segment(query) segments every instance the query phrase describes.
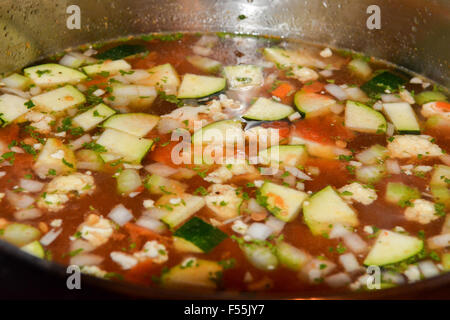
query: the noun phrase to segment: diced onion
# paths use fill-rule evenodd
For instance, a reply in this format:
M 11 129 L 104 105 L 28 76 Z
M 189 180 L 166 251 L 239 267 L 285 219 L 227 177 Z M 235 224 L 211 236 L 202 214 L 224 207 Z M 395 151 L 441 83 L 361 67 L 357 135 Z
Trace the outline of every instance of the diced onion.
M 346 235 L 345 235 L 343 239 L 346 246 L 352 251 L 356 253 L 360 253 L 364 252 L 367 248 L 367 244 L 366 243 L 360 236 L 355 233 L 350 233 Z
M 38 218 L 42 216 L 42 212 L 39 209 L 35 208 L 31 208 L 29 209 L 25 209 L 17 211 L 14 214 L 15 219 L 19 220 L 20 221 L 25 220 L 29 220 Z
M 81 248 L 84 253 L 89 252 L 95 249 L 95 248 L 92 244 L 85 240 L 81 239 L 77 239 L 71 242 L 71 251 L 80 250 Z
M 402 100 L 398 95 L 394 94 L 382 94 L 381 96 L 381 100 L 386 103 L 397 102 L 402 102 Z
M 158 123 L 158 131 L 160 134 L 164 134 L 169 133 L 178 128 L 182 127 L 182 125 L 179 121 L 169 118 L 161 118 L 159 122 Z
M 167 177 L 177 173 L 178 170 L 176 169 L 161 163 L 155 163 L 145 166 L 145 171 L 146 169 L 149 173 L 158 175 L 163 177 Z
M 421 272 L 425 278 L 430 278 L 439 275 L 439 270 L 433 262 L 429 260 L 425 260 L 427 261 L 422 261 L 418 263 L 418 266 Z
M 334 113 L 335 114 L 339 114 L 343 112 L 345 108 L 345 106 L 343 104 L 337 103 L 330 106 L 330 111 Z
M 31 97 L 29 93 L 18 89 L 3 87 L 4 88 L 0 88 L 0 91 L 4 93 L 12 94 L 23 98 L 26 99 L 30 99 Z
M 267 210 L 259 204 L 256 200 L 257 199 L 251 198 L 248 202 L 248 210 L 251 212 L 264 212 Z
M 119 204 L 112 209 L 108 215 L 109 218 L 115 222 L 120 226 L 122 226 L 134 218 L 134 217 L 131 212 L 131 211 L 126 208 L 121 204 Z
M 348 229 L 348 228 L 344 226 L 341 224 L 334 224 L 332 229 L 329 234 L 329 238 L 332 239 L 341 238 L 351 233 Z
M 52 229 L 44 235 L 40 240 L 40 243 L 45 246 L 47 246 L 49 245 L 61 234 L 62 230 L 63 229 L 55 230 L 57 229 Z
M 9 202 L 15 207 L 19 209 L 23 209 L 27 208 L 32 205 L 35 201 L 36 200 L 32 197 L 28 195 L 16 193 L 8 190 L 6 192 L 6 196 Z
M 167 230 L 167 227 L 160 221 L 156 219 L 146 216 L 142 216 L 136 221 L 136 225 L 140 226 L 147 229 L 154 231 L 158 233 L 162 233 Z
M 339 100 L 341 101 L 349 99 L 348 98 L 348 96 L 345 90 L 339 86 L 335 84 L 328 84 L 324 86 L 325 90 L 328 91 L 328 92 Z
M 286 166 L 285 169 L 287 171 L 291 174 L 300 179 L 309 181 L 313 180 L 313 179 L 303 172 L 297 168 L 295 167 Z
M 273 232 L 273 229 L 266 225 L 266 224 L 255 222 L 250 225 L 248 229 L 246 234 L 252 238 L 253 239 L 261 240 L 263 241 L 267 239 Z
M 351 281 L 351 279 L 349 275 L 343 272 L 339 273 L 329 276 L 324 279 L 325 283 L 334 288 L 342 287 L 348 285 Z
M 339 256 L 339 260 L 342 265 L 347 272 L 354 272 L 360 270 L 361 268 L 354 254 L 352 253 L 347 253 Z
M 164 210 L 160 208 L 151 208 L 151 209 L 144 211 L 143 214 L 144 215 L 151 218 L 156 219 L 160 219 L 166 215 L 167 215 L 167 212 Z
M 393 136 L 395 131 L 395 127 L 392 123 L 388 122 L 387 124 L 387 128 L 386 132 L 387 136 Z
M 37 181 L 25 179 L 20 179 L 19 186 L 25 190 L 29 192 L 38 192 L 42 190 L 45 184 L 38 181 Z
M 450 233 L 445 233 L 447 234 L 443 234 L 432 237 L 428 239 L 428 243 L 430 247 L 435 248 L 444 248 L 450 246 Z
M 273 216 L 269 216 L 265 223 L 268 227 L 272 229 L 274 234 L 278 234 L 282 232 L 283 229 L 286 224 L 287 223 Z
M 390 271 L 386 271 L 382 273 L 382 280 L 385 282 L 392 283 L 400 285 L 405 283 L 405 279 L 402 274 L 396 272 Z
M 102 262 L 104 258 L 101 256 L 94 254 L 87 253 L 85 254 L 81 253 L 71 258 L 70 263 L 72 265 L 84 266 L 87 265 L 98 265 Z
M 386 167 L 386 169 L 389 174 L 399 174 L 401 173 L 401 169 L 397 160 L 387 160 L 385 161 Z
M 88 143 L 92 141 L 92 139 L 90 135 L 88 134 L 86 134 L 75 140 L 71 141 L 69 145 L 72 150 L 77 150 L 82 148 L 85 143 Z

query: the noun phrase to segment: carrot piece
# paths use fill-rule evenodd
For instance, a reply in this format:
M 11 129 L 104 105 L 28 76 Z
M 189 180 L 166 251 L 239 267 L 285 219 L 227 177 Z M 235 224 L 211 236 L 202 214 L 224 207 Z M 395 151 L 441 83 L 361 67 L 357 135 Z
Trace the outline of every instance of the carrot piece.
M 294 87 L 290 84 L 287 82 L 283 82 L 276 88 L 272 91 L 271 92 L 272 95 L 277 97 L 281 99 L 285 99 L 285 98 L 293 93 L 294 89 Z
M 302 90 L 306 92 L 312 93 L 316 93 L 322 91 L 324 88 L 324 84 L 320 82 L 316 81 L 315 81 L 310 84 L 307 84 L 302 87 Z
M 438 109 L 441 109 L 445 111 L 450 111 L 450 103 L 441 101 L 437 101 L 435 104 Z
M 171 243 L 170 238 L 161 235 L 148 229 L 139 226 L 133 223 L 125 223 L 124 228 L 129 234 L 132 242 L 134 242 L 138 248 L 142 246 L 144 241 L 155 240 L 157 240 L 167 246 L 167 245 Z
M 89 88 L 90 87 L 95 85 L 102 89 L 106 88 L 108 84 L 108 78 L 100 76 L 96 76 L 91 80 L 85 82 L 82 84 Z
M 176 141 L 171 141 L 166 145 L 162 146 L 160 145 L 155 148 L 152 152 L 150 152 L 149 156 L 151 160 L 165 164 L 169 166 L 175 167 L 179 167 L 173 163 L 172 158 L 172 149 L 180 142 Z

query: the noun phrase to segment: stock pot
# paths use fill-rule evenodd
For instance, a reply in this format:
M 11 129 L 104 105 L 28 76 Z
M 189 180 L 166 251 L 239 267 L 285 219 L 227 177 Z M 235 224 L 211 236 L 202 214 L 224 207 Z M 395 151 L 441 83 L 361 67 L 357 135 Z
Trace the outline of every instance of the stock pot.
M 0 74 L 22 68 L 44 57 L 81 44 L 101 42 L 128 36 L 156 32 L 225 32 L 293 38 L 337 48 L 352 49 L 393 63 L 399 66 L 427 77 L 446 88 L 450 87 L 450 2 L 445 0 L 212 0 L 59 0 L 0 0 Z M 439 277 L 392 289 L 366 293 L 349 293 L 340 297 L 330 296 L 325 292 L 318 297 L 324 298 L 401 298 L 409 296 L 424 297 L 425 292 L 441 292 L 448 295 L 450 284 L 450 273 Z M 9 263 L 20 263 L 38 274 L 43 272 L 48 276 L 60 279 L 61 286 L 65 286 L 66 268 L 51 262 L 37 259 L 0 240 L 0 256 L 5 257 Z M 184 294 L 179 292 L 140 288 L 125 284 L 84 276 L 83 280 L 88 286 L 103 290 L 113 295 L 154 298 L 185 298 Z M 214 296 L 189 293 L 189 298 L 309 298 L 300 294 L 292 296 L 281 293 L 272 296 L 229 293 L 218 293 Z M 79 29 L 70 24 L 70 18 L 78 9 L 80 14 Z M 238 15 L 245 15 L 247 19 L 239 20 Z M 372 19 L 378 19 L 379 25 L 374 25 Z

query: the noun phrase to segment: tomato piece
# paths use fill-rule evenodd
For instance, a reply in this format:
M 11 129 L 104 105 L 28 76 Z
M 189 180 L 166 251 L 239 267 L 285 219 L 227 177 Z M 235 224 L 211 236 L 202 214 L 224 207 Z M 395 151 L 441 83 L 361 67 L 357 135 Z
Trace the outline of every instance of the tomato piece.
M 318 81 L 315 81 L 309 84 L 305 84 L 302 88 L 303 91 L 310 93 L 315 93 L 319 92 L 323 90 L 325 85 L 322 83 Z

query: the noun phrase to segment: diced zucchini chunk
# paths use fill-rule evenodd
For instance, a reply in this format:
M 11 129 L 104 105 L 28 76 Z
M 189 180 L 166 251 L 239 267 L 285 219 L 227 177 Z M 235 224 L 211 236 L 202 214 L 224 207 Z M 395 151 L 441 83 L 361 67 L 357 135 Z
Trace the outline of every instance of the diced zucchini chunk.
M 385 133 L 387 128 L 387 124 L 385 119 L 383 115 L 379 112 L 368 106 L 358 102 L 351 101 L 347 101 L 345 112 L 345 126 L 355 131 L 371 133 Z
M 162 286 L 168 288 L 198 288 L 213 289 L 217 287 L 217 281 L 221 277 L 223 269 L 217 262 L 200 259 L 193 259 L 192 262 L 186 262 L 171 268 L 169 271 L 162 276 Z
M 303 266 L 310 260 L 310 256 L 304 251 L 293 246 L 286 242 L 282 241 L 276 244 L 276 253 L 279 261 L 281 265 L 285 266 L 285 267 L 294 271 L 300 271 Z
M 288 222 L 293 221 L 297 217 L 301 210 L 303 202 L 307 198 L 307 194 L 301 191 L 266 181 L 260 189 L 261 196 L 266 197 L 266 201 L 263 204 L 274 216 L 283 221 Z
M 44 258 L 45 253 L 43 248 L 39 241 L 36 240 L 20 248 L 24 251 L 39 258 Z
M 258 86 L 262 84 L 264 80 L 263 76 L 262 67 L 257 66 L 253 65 L 238 65 L 234 66 L 228 66 L 224 67 L 224 75 L 228 82 L 229 87 L 232 89 L 237 89 L 247 87 Z
M 267 60 L 274 62 L 278 67 L 282 69 L 286 69 L 290 67 L 296 67 L 300 66 L 305 67 L 314 67 L 325 68 L 326 64 L 319 60 L 303 52 L 299 51 L 289 50 L 276 47 L 270 48 L 264 48 L 263 53 Z
M 4 94 L 0 96 L 0 119 L 3 124 L 7 124 L 12 122 L 19 117 L 29 111 L 25 104 L 27 100 L 17 96 L 9 94 Z
M 214 77 L 197 75 L 193 74 L 185 74 L 181 83 L 178 93 L 178 99 L 200 98 L 208 96 L 221 91 L 225 88 L 226 84 L 226 80 L 223 78 Z
M 423 105 L 430 102 L 437 101 L 447 101 L 447 97 L 442 93 L 438 91 L 424 91 L 414 96 L 416 104 Z
M 34 170 L 38 176 L 42 179 L 46 178 L 50 175 L 48 171 L 53 172 L 54 175 L 58 175 L 70 173 L 76 171 L 76 159 L 74 154 L 72 150 L 65 145 L 59 140 L 54 138 L 48 138 L 43 148 L 40 152 L 36 161 L 34 164 Z
M 179 196 L 171 196 L 167 195 L 162 197 L 158 200 L 157 205 L 161 207 L 166 213 L 161 219 L 165 223 L 172 229 L 176 227 L 188 219 L 198 211 L 205 206 L 205 200 L 201 197 L 191 195 L 187 194 L 183 194 Z M 180 202 L 175 204 L 171 203 L 171 199 L 180 199 Z
M 388 152 L 387 148 L 378 144 L 376 144 L 361 152 L 356 155 L 356 159 L 366 165 L 372 165 L 382 163 L 388 156 Z
M 131 169 L 126 169 L 122 171 L 121 171 L 118 177 L 117 178 L 117 189 L 120 194 L 124 194 L 127 195 L 135 191 L 141 187 L 142 185 L 142 181 L 140 176 L 137 170 Z
M 148 70 L 150 77 L 144 81 L 146 85 L 153 86 L 160 90 L 164 91 L 168 95 L 176 95 L 180 82 L 179 76 L 175 69 L 174 69 L 172 65 L 168 64 L 164 64 L 162 65 L 156 66 Z
M 68 85 L 63 87 L 52 90 L 33 97 L 32 102 L 40 109 L 49 112 L 60 112 L 65 110 L 69 108 L 75 107 L 82 104 L 86 102 L 86 98 L 81 92 L 71 85 Z
M 142 137 L 148 134 L 157 124 L 159 120 L 159 116 L 143 113 L 129 113 L 127 114 L 121 114 L 115 115 L 110 118 L 105 122 L 104 121 L 103 127 L 108 128 L 119 130 L 130 134 L 138 137 Z
M 156 194 L 160 195 L 169 194 L 179 194 L 183 192 L 187 189 L 187 185 L 178 181 L 157 175 L 153 174 L 145 180 L 145 186 L 151 194 Z
M 194 66 L 199 69 L 205 72 L 211 73 L 215 73 L 219 71 L 221 69 L 222 65 L 219 61 L 215 60 L 209 58 L 196 55 L 192 56 L 189 56 L 185 59 Z
M 266 121 L 279 120 L 283 119 L 294 113 L 294 109 L 291 107 L 277 102 L 270 99 L 260 97 L 251 105 L 243 116 L 244 118 L 254 120 L 262 120 Z
M 424 245 L 423 241 L 415 237 L 410 236 L 386 230 L 381 230 L 379 235 L 374 245 L 364 261 L 364 264 L 368 266 L 373 265 L 382 266 L 399 262 L 409 258 L 417 254 L 422 250 Z
M 80 127 L 85 131 L 89 131 L 95 128 L 99 124 L 117 112 L 106 105 L 101 103 L 94 107 L 78 115 L 71 120 L 76 126 Z
M 259 160 L 262 164 L 267 165 L 278 165 L 282 167 L 288 166 L 293 167 L 297 167 L 298 165 L 302 165 L 306 162 L 308 155 L 306 151 L 306 147 L 303 145 L 276 145 L 264 150 L 259 152 Z
M 450 271 L 450 253 L 444 253 L 442 256 L 442 264 L 445 272 L 446 271 Z
M 3 233 L 0 237 L 5 240 L 15 245 L 20 246 L 24 246 L 40 238 L 41 233 L 38 229 L 33 227 L 29 225 L 17 223 L 8 224 L 4 229 Z
M 23 90 L 23 91 L 27 89 L 32 83 L 32 82 L 29 78 L 19 74 L 15 73 L 14 73 L 2 79 L 0 81 L 6 85 L 6 87 L 16 89 Z
M 449 186 L 430 185 L 430 190 L 436 203 L 443 203 L 446 207 L 450 208 L 450 190 Z
M 113 154 L 127 162 L 135 163 L 139 163 L 153 145 L 153 140 L 141 138 L 113 129 L 106 129 L 102 134 L 97 141 L 97 144 L 101 145 L 107 149 L 107 154 L 100 154 L 106 163 L 107 162 L 115 158 L 110 158 L 108 154 Z
M 386 189 L 385 200 L 390 203 L 403 206 L 407 203 L 405 202 L 415 199 L 420 199 L 421 195 L 420 191 L 416 188 L 408 186 L 402 183 L 396 182 L 388 182 Z
M 420 134 L 420 127 L 413 109 L 408 103 L 404 102 L 399 102 L 397 103 L 384 103 L 383 106 L 384 111 L 387 115 L 394 125 L 397 131 L 402 134 Z
M 219 229 L 207 223 L 201 219 L 197 217 L 193 217 L 174 232 L 174 237 L 184 240 L 192 244 L 200 250 L 200 252 L 207 253 L 213 249 L 225 239 L 227 238 L 227 234 L 226 234 Z
M 247 258 L 252 265 L 258 269 L 265 271 L 271 271 L 277 268 L 278 264 L 278 258 L 271 249 L 266 246 L 253 243 L 245 243 L 240 246 L 244 253 Z
M 348 67 L 351 72 L 357 76 L 363 79 L 365 79 L 369 78 L 372 73 L 372 70 L 370 66 L 365 60 L 358 58 L 349 62 Z
M 303 205 L 303 213 L 305 222 L 308 226 L 313 234 L 314 235 L 319 235 L 329 232 L 334 224 L 338 223 L 347 226 L 356 227 L 359 223 L 356 212 L 345 202 L 331 186 L 328 186 L 315 194 L 306 202 Z
M 442 165 L 436 165 L 432 176 L 430 181 L 430 185 L 441 186 L 449 187 L 450 181 L 450 166 Z
M 83 149 L 75 152 L 76 161 L 78 170 L 79 169 L 89 170 L 96 171 L 102 171 L 104 167 L 104 162 L 99 153 L 96 152 L 92 150 Z
M 194 133 L 191 140 L 193 145 L 215 144 L 218 145 L 234 145 L 238 141 L 243 141 L 244 137 L 244 133 L 242 129 L 242 124 L 240 121 L 232 120 L 224 120 L 220 121 L 214 122 L 203 127 L 195 132 Z
M 124 60 L 108 60 L 101 63 L 85 66 L 82 68 L 85 73 L 89 75 L 94 75 L 102 73 L 106 73 L 112 75 L 117 73 L 122 70 L 127 71 L 131 70 L 131 65 L 127 62 Z
M 330 112 L 330 107 L 336 103 L 335 100 L 326 96 L 315 93 L 306 92 L 302 91 L 298 91 L 295 95 L 294 100 L 295 105 L 297 109 L 303 118 L 309 118 L 319 116 L 326 114 Z
M 41 87 L 48 87 L 61 85 L 66 84 L 77 84 L 88 77 L 83 73 L 74 69 L 70 68 L 57 64 L 50 63 L 31 67 L 24 69 L 24 75 L 32 79 L 35 84 Z
M 175 250 L 180 252 L 191 253 L 203 253 L 202 249 L 201 249 L 192 243 L 182 238 L 176 237 L 174 235 L 173 240 L 173 245 Z
M 377 165 L 373 165 L 361 166 L 356 168 L 356 178 L 360 181 L 366 183 L 370 183 L 370 184 L 379 182 L 386 174 L 386 170 L 384 165 L 379 164 Z

